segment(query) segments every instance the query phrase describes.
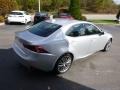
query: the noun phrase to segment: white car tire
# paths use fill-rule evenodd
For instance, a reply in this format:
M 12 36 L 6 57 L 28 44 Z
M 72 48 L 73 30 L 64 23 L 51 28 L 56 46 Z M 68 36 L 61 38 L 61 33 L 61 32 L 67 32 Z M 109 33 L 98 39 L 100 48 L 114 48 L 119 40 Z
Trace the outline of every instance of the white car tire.
M 109 51 L 112 43 L 112 41 L 113 40 L 109 39 L 104 48 L 102 51 L 105 52 Z

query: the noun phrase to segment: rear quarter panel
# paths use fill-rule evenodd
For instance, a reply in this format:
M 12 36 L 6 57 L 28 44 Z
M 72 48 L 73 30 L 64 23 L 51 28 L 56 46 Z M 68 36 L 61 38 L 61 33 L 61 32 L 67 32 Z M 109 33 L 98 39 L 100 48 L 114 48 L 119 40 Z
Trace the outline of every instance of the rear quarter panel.
M 44 48 L 46 48 L 50 53 L 54 55 L 58 58 L 65 53 L 68 52 L 68 43 L 66 39 L 65 41 L 65 37 L 62 31 L 60 30 L 57 31 L 50 36 L 46 41 L 46 45 L 45 43 Z

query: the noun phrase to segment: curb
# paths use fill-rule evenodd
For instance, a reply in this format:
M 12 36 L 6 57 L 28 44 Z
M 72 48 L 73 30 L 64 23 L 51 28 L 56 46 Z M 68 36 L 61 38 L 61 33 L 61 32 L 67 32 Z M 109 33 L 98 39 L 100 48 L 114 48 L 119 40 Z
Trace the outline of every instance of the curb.
M 113 25 L 120 26 L 120 24 L 114 23 L 100 23 L 92 22 L 92 23 L 96 24 L 100 25 L 98 24 L 105 25 Z
M 4 25 L 4 23 L 0 23 L 0 26 Z

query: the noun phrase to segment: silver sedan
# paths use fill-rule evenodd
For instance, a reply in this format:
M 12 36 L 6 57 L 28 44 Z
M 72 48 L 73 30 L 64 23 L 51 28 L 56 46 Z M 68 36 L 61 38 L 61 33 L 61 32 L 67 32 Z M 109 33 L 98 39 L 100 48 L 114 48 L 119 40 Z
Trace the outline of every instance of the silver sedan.
M 81 60 L 80 59 L 88 56 L 98 51 L 108 51 L 110 48 L 112 41 L 112 35 L 102 30 L 95 25 L 89 22 L 83 21 L 74 20 L 64 19 L 55 19 L 53 20 L 47 20 L 39 23 L 24 31 L 20 32 L 16 32 L 15 41 L 13 45 L 13 48 L 16 53 L 22 58 L 19 62 L 25 65 L 31 66 L 45 71 L 54 71 L 57 73 L 64 73 L 69 70 L 73 61 L 77 60 Z

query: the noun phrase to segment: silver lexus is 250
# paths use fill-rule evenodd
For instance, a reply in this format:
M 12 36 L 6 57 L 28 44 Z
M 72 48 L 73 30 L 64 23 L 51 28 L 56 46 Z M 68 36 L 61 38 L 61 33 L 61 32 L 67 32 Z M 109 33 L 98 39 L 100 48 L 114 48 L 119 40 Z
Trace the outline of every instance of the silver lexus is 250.
M 74 20 L 64 19 L 56 19 L 52 20 L 49 20 L 43 21 L 35 25 L 24 31 L 18 32 L 16 32 L 15 36 L 15 40 L 13 46 L 12 46 L 14 51 L 22 58 L 19 62 L 20 62 L 25 65 L 27 65 L 46 71 L 54 71 L 57 73 L 64 73 L 69 70 L 73 61 L 77 60 L 81 60 L 80 59 L 88 56 L 98 51 L 108 51 L 110 48 L 112 41 L 112 35 L 102 30 L 95 25 L 89 22 L 83 21 Z

